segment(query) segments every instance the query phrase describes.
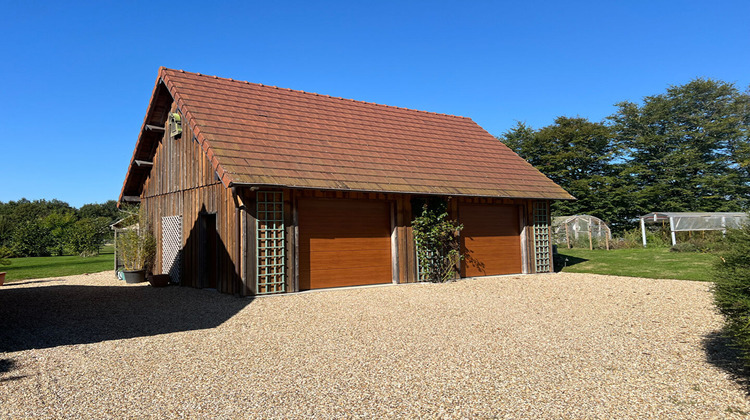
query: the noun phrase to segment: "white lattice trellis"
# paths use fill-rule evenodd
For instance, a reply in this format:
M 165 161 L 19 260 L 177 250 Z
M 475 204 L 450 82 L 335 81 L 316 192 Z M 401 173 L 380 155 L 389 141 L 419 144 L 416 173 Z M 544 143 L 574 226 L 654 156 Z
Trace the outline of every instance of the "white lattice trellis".
M 181 216 L 167 216 L 162 218 L 162 271 L 169 274 L 171 282 L 176 283 L 180 283 L 180 274 L 182 242 L 182 220 Z
M 550 272 L 552 268 L 550 250 L 550 241 L 549 216 L 546 202 L 540 201 L 536 201 L 533 205 L 533 231 L 535 266 L 536 273 L 543 273 Z

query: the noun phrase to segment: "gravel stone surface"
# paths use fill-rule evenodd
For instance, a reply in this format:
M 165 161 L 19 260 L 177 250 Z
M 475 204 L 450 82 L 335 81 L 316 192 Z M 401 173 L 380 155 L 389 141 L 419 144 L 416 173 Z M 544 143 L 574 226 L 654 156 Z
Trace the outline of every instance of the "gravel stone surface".
M 712 305 L 709 283 L 578 274 L 531 275 L 470 279 L 448 284 L 422 284 L 330 290 L 250 299 L 223 295 L 213 291 L 175 287 L 153 288 L 146 284 L 126 285 L 107 273 L 10 283 L 0 289 L 0 418 L 393 418 L 744 418 L 750 415 L 750 399 L 736 375 L 738 366 L 719 331 L 723 322 Z

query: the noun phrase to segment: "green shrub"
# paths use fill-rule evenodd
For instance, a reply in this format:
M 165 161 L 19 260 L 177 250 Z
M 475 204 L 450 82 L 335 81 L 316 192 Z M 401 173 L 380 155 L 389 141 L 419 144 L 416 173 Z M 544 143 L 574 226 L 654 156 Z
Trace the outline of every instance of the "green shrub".
M 670 249 L 671 252 L 699 252 L 700 249 L 696 246 L 696 244 L 688 242 L 684 242 L 682 243 L 678 243 L 672 246 Z
M 629 249 L 642 248 L 643 246 L 642 233 L 639 227 L 633 229 L 622 231 L 622 236 L 615 238 L 611 241 L 610 247 L 613 249 Z M 654 231 L 646 230 L 647 246 L 649 248 L 661 248 L 671 246 L 671 239 L 668 232 L 665 232 L 660 228 Z
M 720 254 L 720 259 L 715 268 L 715 273 L 714 297 L 716 305 L 724 317 L 726 322 L 725 330 L 731 336 L 743 355 L 746 366 L 750 367 L 750 225 L 741 229 L 728 231 L 725 240 L 726 250 Z
M 17 228 L 13 235 L 12 248 L 14 254 L 24 257 L 35 256 L 50 256 L 49 248 L 54 246 L 54 239 L 50 231 L 43 226 L 39 221 L 30 221 Z
M 433 202 L 423 203 L 422 214 L 414 219 L 412 223 L 420 268 L 420 280 L 425 280 L 433 282 L 447 282 L 456 278 L 461 257 L 459 250 L 458 236 L 463 226 L 454 221 L 448 219 L 445 202 Z
M 11 263 L 9 259 L 12 255 L 12 254 L 9 248 L 4 246 L 0 246 L 0 266 L 8 265 L 12 264 Z

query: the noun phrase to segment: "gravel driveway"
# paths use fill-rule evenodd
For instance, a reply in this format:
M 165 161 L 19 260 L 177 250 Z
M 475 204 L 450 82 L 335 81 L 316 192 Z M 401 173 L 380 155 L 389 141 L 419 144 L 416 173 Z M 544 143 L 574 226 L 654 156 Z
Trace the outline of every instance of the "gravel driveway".
M 344 289 L 251 299 L 222 295 L 212 291 L 174 287 L 155 289 L 145 285 L 123 285 L 107 273 L 15 283 L 0 288 L 0 418 L 41 417 L 161 417 L 262 418 L 314 417 L 645 418 L 745 418 L 750 412 L 750 399 L 732 375 L 733 368 L 724 340 L 717 334 L 722 322 L 712 306 L 708 283 L 572 274 L 497 277 L 465 280 L 450 284 L 426 284 Z

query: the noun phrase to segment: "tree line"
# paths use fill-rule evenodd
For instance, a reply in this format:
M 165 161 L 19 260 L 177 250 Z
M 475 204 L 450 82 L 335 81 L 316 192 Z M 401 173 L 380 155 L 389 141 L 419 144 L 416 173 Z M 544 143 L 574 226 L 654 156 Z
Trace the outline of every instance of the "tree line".
M 671 86 L 663 93 L 645 97 L 640 104 L 627 101 L 616 104 L 616 112 L 600 123 L 577 117 L 559 117 L 550 125 L 536 130 L 521 122 L 500 136 L 500 140 L 550 178 L 576 197 L 578 201 L 558 201 L 553 204 L 553 216 L 589 214 L 606 221 L 614 231 L 621 231 L 633 226 L 637 216 L 654 211 L 684 212 L 747 211 L 750 203 L 750 90 L 742 92 L 731 83 L 700 78 L 683 85 Z
M 0 249 L 7 254 L 18 257 L 75 254 L 85 256 L 98 254 L 100 246 L 113 235 L 109 226 L 121 217 L 115 200 L 110 200 L 104 203 L 87 204 L 77 209 L 60 200 L 33 200 L 22 199 L 17 201 L 0 202 Z

